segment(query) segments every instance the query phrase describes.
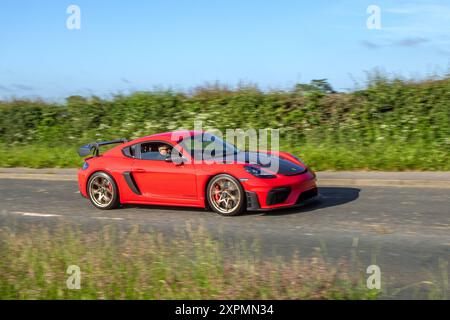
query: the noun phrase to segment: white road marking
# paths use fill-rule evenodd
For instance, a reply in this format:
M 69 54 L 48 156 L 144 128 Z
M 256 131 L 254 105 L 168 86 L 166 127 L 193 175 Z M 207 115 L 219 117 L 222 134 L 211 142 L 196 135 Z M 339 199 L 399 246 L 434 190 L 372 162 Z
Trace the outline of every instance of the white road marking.
M 43 217 L 59 217 L 62 215 L 52 214 L 35 213 L 31 212 L 22 212 L 16 211 L 11 213 L 15 214 L 19 214 L 23 216 Z
M 103 220 L 124 220 L 123 218 L 111 217 L 94 217 L 92 218 Z

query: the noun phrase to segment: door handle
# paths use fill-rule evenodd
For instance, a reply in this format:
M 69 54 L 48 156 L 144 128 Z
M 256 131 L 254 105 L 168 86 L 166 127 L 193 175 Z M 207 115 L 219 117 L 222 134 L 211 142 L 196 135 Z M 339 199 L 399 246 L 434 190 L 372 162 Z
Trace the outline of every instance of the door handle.
M 140 173 L 145 173 L 146 171 L 146 170 L 139 168 L 135 168 L 137 169 L 133 169 L 133 172 Z

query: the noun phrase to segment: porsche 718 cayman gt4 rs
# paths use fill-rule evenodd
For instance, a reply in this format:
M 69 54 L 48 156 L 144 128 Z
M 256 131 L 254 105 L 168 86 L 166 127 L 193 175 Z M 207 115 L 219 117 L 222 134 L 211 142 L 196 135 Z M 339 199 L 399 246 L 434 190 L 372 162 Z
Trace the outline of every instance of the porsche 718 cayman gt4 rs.
M 124 204 L 141 204 L 209 208 L 222 215 L 229 216 L 237 215 L 246 210 L 269 210 L 300 205 L 310 201 L 318 196 L 315 173 L 306 166 L 300 159 L 289 153 L 269 151 L 245 152 L 209 133 L 201 131 L 177 131 L 148 136 L 130 141 L 123 139 L 94 143 L 79 147 L 79 155 L 84 157 L 93 152 L 93 156 L 87 158 L 78 173 L 79 188 L 82 195 L 90 200 L 94 206 L 100 209 L 112 209 Z M 112 144 L 119 144 L 100 155 L 99 147 Z M 271 165 L 276 161 L 276 169 Z

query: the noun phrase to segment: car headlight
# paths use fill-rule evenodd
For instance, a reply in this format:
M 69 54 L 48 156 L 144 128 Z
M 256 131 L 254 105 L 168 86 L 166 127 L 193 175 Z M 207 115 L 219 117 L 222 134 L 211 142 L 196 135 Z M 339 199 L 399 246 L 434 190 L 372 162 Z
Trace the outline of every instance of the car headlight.
M 265 179 L 276 178 L 276 175 L 270 173 L 264 170 L 259 167 L 255 166 L 244 166 L 244 169 L 249 173 L 256 177 Z
M 89 165 L 88 162 L 84 162 L 82 166 L 83 171 L 84 170 L 88 169 Z

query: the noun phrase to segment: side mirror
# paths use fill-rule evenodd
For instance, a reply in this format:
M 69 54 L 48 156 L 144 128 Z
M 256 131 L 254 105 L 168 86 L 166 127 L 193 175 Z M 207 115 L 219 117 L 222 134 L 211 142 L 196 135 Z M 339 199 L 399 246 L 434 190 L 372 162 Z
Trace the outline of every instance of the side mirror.
M 167 162 L 171 162 L 178 166 L 183 164 L 185 164 L 183 163 L 187 161 L 187 159 L 183 157 L 168 157 L 164 160 Z

